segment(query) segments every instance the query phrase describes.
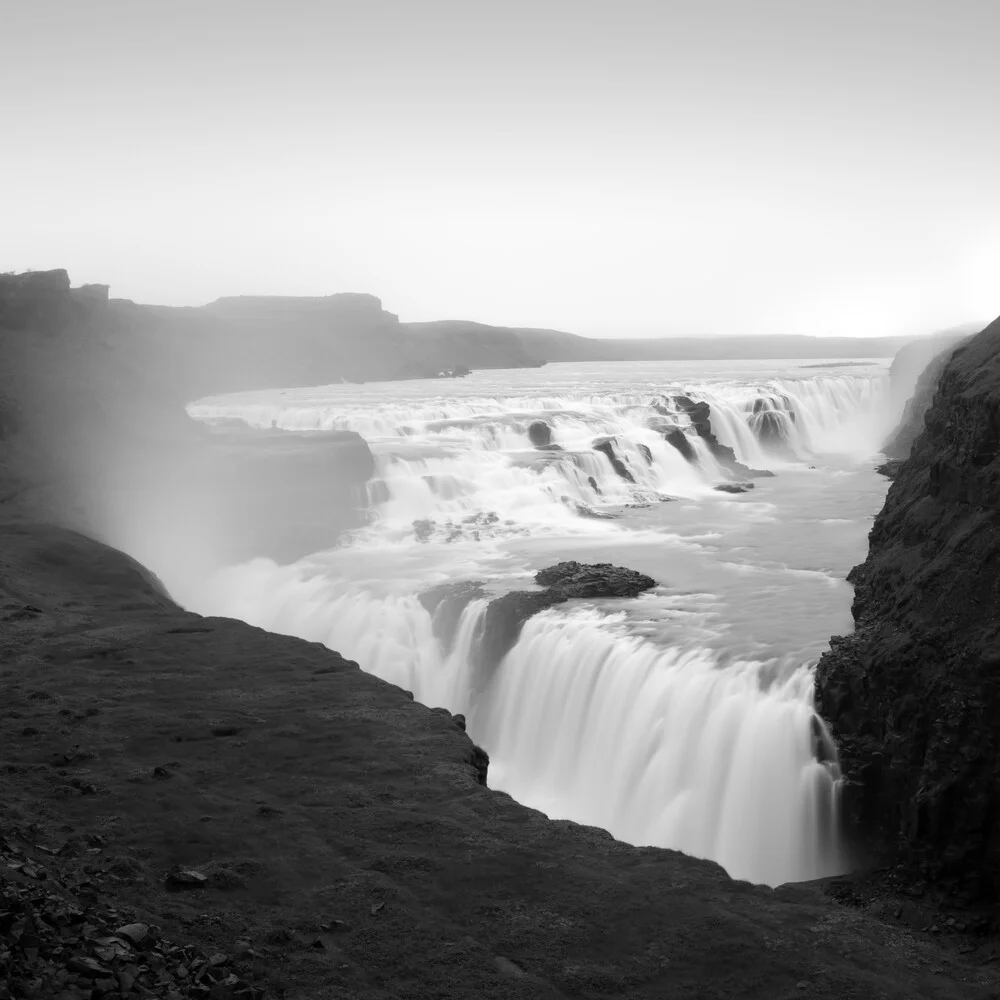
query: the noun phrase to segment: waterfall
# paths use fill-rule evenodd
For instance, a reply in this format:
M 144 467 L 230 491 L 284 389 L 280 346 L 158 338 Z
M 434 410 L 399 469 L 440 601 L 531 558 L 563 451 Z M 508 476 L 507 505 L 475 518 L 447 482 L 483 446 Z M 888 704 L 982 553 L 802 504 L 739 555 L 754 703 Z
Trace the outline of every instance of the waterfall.
M 603 827 L 627 842 L 673 848 L 720 862 L 732 876 L 770 884 L 822 877 L 840 870 L 840 859 L 829 833 L 835 810 L 837 767 L 816 760 L 811 670 L 801 666 L 772 673 L 772 664 L 745 662 L 721 666 L 706 649 L 663 649 L 617 628 L 614 619 L 582 607 L 569 612 L 544 612 L 528 622 L 518 643 L 499 666 L 482 701 L 471 708 L 470 721 L 478 739 L 491 752 L 491 784 L 551 816 Z
M 470 735 L 491 755 L 490 784 L 551 816 L 602 827 L 630 843 L 673 848 L 718 861 L 735 877 L 769 884 L 822 877 L 842 870 L 834 836 L 837 772 L 829 737 L 817 755 L 817 726 L 823 726 L 813 710 L 811 670 L 806 666 L 756 662 L 721 663 L 705 648 L 667 649 L 625 631 L 619 618 L 578 602 L 537 615 L 526 624 L 519 639 L 480 691 L 472 672 L 486 599 L 470 601 L 459 618 L 450 651 L 435 637 L 433 619 L 414 596 L 374 593 L 347 582 L 259 560 L 224 571 L 198 603 L 205 613 L 237 616 L 266 629 L 323 643 L 360 661 L 368 671 L 413 693 L 417 701 L 467 715 Z
M 476 395 L 394 402 L 366 387 L 336 386 L 276 393 L 247 393 L 192 403 L 191 414 L 209 425 L 237 421 L 254 428 L 276 428 L 301 433 L 354 429 L 368 440 L 379 470 L 368 491 L 382 535 L 413 535 L 415 521 L 428 522 L 424 534 L 481 538 L 535 531 L 587 531 L 575 522 L 634 503 L 704 496 L 716 483 L 734 478 L 697 433 L 677 396 L 683 391 L 710 405 L 712 431 L 747 467 L 773 469 L 831 454 L 868 455 L 875 452 L 893 418 L 889 411 L 887 378 L 843 376 L 702 387 L 665 386 L 660 392 L 617 392 L 498 398 Z M 533 443 L 528 430 L 541 422 L 552 442 L 540 448 Z M 696 459 L 690 463 L 666 435 L 678 431 Z
M 838 776 L 835 751 L 813 707 L 811 664 L 711 647 L 703 606 L 681 589 L 637 600 L 692 619 L 668 640 L 638 626 L 615 603 L 571 601 L 529 619 L 514 646 L 488 676 L 472 676 L 487 597 L 472 598 L 444 636 L 418 595 L 445 580 L 490 580 L 496 594 L 531 584 L 529 546 L 543 543 L 560 558 L 582 558 L 580 546 L 634 545 L 641 536 L 646 553 L 661 552 L 677 510 L 720 511 L 701 537 L 708 551 L 726 544 L 725 524 L 760 516 L 782 489 L 782 476 L 796 473 L 805 481 L 814 462 L 850 463 L 873 453 L 894 415 L 888 411 L 886 378 L 832 375 L 806 378 L 736 379 L 594 389 L 551 384 L 536 392 L 486 392 L 481 382 L 338 386 L 243 394 L 193 403 L 191 415 L 220 428 L 228 423 L 311 434 L 348 429 L 363 434 L 375 455 L 377 472 L 369 487 L 372 519 L 340 548 L 283 567 L 261 558 L 176 591 L 180 600 L 200 612 L 238 617 L 265 628 L 324 643 L 422 702 L 466 715 L 470 735 L 491 754 L 490 784 L 553 816 L 596 825 L 631 843 L 669 847 L 716 860 L 734 876 L 771 884 L 820 877 L 843 869 L 835 838 Z M 713 492 L 713 485 L 749 474 L 719 451 L 722 444 L 745 466 L 779 472 L 744 499 Z M 722 553 L 716 571 L 746 575 L 753 567 Z M 709 404 L 710 433 L 690 415 L 701 402 Z M 650 517 L 637 521 L 635 509 L 653 506 Z M 807 571 L 828 580 L 822 565 Z

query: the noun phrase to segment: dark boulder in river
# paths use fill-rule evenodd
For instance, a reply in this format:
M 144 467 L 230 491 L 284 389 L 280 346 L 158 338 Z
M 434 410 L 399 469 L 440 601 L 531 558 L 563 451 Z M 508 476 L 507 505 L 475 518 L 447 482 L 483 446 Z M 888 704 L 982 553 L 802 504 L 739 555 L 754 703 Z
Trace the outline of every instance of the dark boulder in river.
M 559 591 L 567 597 L 633 597 L 656 586 L 656 582 L 651 577 L 633 570 L 608 563 L 582 564 L 576 561 L 565 561 L 539 571 L 535 577 L 535 583 Z
M 608 563 L 584 564 L 574 561 L 566 561 L 541 570 L 535 575 L 535 583 L 548 589 L 537 591 L 513 591 L 491 601 L 484 615 L 478 653 L 478 665 L 482 671 L 492 670 L 515 645 L 525 622 L 537 613 L 571 598 L 611 598 L 634 597 L 656 585 L 655 579 L 636 571 Z
M 531 423 L 528 428 L 527 432 L 529 439 L 534 446 L 541 448 L 552 445 L 552 429 L 550 425 L 544 421 L 539 420 Z

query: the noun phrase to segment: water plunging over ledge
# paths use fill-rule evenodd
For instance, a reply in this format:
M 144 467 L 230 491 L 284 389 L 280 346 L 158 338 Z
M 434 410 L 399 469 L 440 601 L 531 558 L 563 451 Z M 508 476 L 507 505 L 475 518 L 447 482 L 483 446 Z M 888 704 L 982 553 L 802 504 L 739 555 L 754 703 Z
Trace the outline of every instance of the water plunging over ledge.
M 357 430 L 371 443 L 379 471 L 370 485 L 371 523 L 341 547 L 281 568 L 265 559 L 226 569 L 202 585 L 172 582 L 177 597 L 197 611 L 238 617 L 273 630 L 324 642 L 427 704 L 466 714 L 470 735 L 491 754 L 490 784 L 555 817 L 601 826 L 627 841 L 675 848 L 719 861 L 733 876 L 771 884 L 819 877 L 843 869 L 837 842 L 836 754 L 812 705 L 812 663 L 831 633 L 850 629 L 847 571 L 863 554 L 867 529 L 886 487 L 867 462 L 890 424 L 883 365 L 815 376 L 790 363 L 740 363 L 740 371 L 700 362 L 687 364 L 559 365 L 540 370 L 482 373 L 465 380 L 274 391 L 203 401 L 191 408 L 200 419 L 295 431 Z M 485 598 L 468 604 L 452 635 L 442 636 L 416 595 L 441 581 L 481 580 L 497 593 L 529 586 L 534 570 L 564 558 L 616 562 L 651 574 L 661 586 L 635 600 L 571 601 L 531 619 L 504 660 L 487 675 L 474 667 Z M 694 426 L 680 397 L 709 403 L 713 434 L 747 466 L 777 472 L 743 495 L 720 494 L 712 486 L 735 477 Z M 672 430 L 685 435 L 693 461 L 667 439 Z M 540 422 L 548 428 L 547 446 L 538 447 Z

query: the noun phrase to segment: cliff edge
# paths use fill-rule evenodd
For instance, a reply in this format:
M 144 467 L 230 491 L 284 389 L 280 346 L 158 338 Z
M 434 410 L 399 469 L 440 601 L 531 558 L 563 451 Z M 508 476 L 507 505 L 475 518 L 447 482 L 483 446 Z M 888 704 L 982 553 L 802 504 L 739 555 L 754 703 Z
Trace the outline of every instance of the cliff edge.
M 847 578 L 855 585 L 853 635 L 834 638 L 818 666 L 817 693 L 820 711 L 833 728 L 849 783 L 845 792 L 845 816 L 857 839 L 880 859 L 902 861 L 911 872 L 965 900 L 991 902 L 1000 898 L 1000 661 L 1000 359 L 1000 325 L 997 321 L 944 357 L 932 403 L 919 426 L 908 431 L 914 439 L 911 454 L 902 463 L 871 531 L 869 557 Z

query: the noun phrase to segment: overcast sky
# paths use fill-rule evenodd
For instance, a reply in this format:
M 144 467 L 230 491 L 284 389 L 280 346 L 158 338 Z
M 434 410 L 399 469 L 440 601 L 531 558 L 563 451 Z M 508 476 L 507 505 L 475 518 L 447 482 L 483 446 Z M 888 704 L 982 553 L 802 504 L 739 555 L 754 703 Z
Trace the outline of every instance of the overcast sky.
M 692 333 L 892 334 L 930 329 L 1000 314 L 1000 3 L 995 0 L 472 0 L 238 0 L 34 0 L 5 7 L 0 35 L 0 77 L 6 98 L 0 131 L 0 270 L 66 267 L 75 282 L 110 282 L 113 295 L 148 302 L 193 305 L 237 293 L 321 294 L 368 290 L 404 319 L 464 318 L 611 336 Z

